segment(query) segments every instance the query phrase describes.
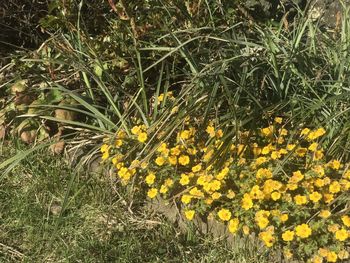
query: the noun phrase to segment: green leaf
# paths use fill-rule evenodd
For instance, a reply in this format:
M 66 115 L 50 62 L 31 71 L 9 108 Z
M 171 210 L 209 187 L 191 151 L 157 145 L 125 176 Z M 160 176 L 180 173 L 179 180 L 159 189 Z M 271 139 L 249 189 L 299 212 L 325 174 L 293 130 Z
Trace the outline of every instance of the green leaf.
M 46 95 L 45 98 L 45 102 L 49 104 L 52 104 L 60 102 L 60 101 L 64 99 L 63 98 L 62 94 L 59 90 L 55 89 L 50 90 Z

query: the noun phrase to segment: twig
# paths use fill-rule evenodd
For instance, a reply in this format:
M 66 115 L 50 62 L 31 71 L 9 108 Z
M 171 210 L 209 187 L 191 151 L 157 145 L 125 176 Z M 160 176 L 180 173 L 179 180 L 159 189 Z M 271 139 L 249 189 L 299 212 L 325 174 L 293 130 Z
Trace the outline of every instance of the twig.
M 2 243 L 0 243 L 0 247 L 7 251 L 11 254 L 17 257 L 22 258 L 24 257 L 24 254 L 20 252 L 12 247 L 6 245 Z

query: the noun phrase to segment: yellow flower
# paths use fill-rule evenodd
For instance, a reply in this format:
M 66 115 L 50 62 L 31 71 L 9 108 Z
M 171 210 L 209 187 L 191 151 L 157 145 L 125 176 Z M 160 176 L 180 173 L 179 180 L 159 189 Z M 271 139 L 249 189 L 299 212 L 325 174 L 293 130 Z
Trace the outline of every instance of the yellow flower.
M 211 196 L 213 200 L 216 200 L 220 198 L 221 197 L 221 193 L 217 192 L 214 192 Z
M 179 164 L 183 165 L 184 166 L 188 164 L 189 164 L 190 158 L 186 155 L 181 155 L 178 159 Z
M 331 224 L 333 225 L 329 225 L 327 228 L 327 230 L 333 233 L 334 233 L 339 230 L 339 225 L 337 224 Z
M 322 159 L 324 155 L 322 150 L 317 150 L 316 152 L 315 150 L 314 156 L 314 160 L 321 160 Z
M 118 138 L 115 142 L 116 149 L 117 148 L 118 148 L 122 146 L 123 145 L 123 141 L 119 139 Z
M 140 166 L 142 170 L 143 169 L 146 169 L 148 165 L 148 163 L 146 162 L 142 162 Z
M 318 138 L 326 133 L 325 129 L 323 128 L 318 128 L 317 130 L 312 132 L 308 135 L 308 139 L 313 140 Z
M 346 179 L 350 179 L 350 170 L 347 170 L 343 175 L 344 178 Z
M 202 169 L 202 168 L 201 164 L 197 164 L 196 166 L 193 166 L 191 170 L 193 171 L 191 172 L 195 172 L 193 173 L 198 172 Z
M 261 199 L 260 200 L 264 198 L 265 196 L 264 194 L 260 189 L 258 185 L 254 185 L 251 190 L 249 194 L 252 199 L 259 199 L 257 200 Z
M 195 214 L 195 211 L 193 210 L 186 210 L 185 213 L 185 217 L 189 220 L 191 221 L 193 218 Z
M 174 114 L 178 112 L 179 107 L 178 106 L 174 106 L 171 111 L 171 114 Z
M 321 257 L 327 257 L 327 256 L 329 252 L 329 250 L 325 248 L 319 248 L 318 253 Z
M 229 232 L 232 233 L 236 233 L 238 229 L 239 224 L 239 220 L 238 218 L 234 218 L 230 220 L 228 226 Z
M 161 94 L 157 97 L 158 101 L 158 106 L 160 103 L 161 102 L 164 100 L 164 94 L 163 93 Z
M 140 132 L 138 135 L 138 141 L 142 143 L 146 142 L 147 138 L 147 133 L 143 132 Z
M 301 136 L 306 135 L 310 132 L 310 129 L 308 128 L 304 128 L 301 132 L 300 134 Z
M 227 198 L 232 199 L 236 196 L 234 192 L 233 190 L 232 192 L 231 188 L 229 191 L 228 189 L 228 192 L 226 196 Z
M 328 210 L 321 210 L 319 214 L 320 217 L 324 218 L 328 218 L 331 214 L 332 213 Z
M 258 170 L 256 174 L 256 178 L 258 179 L 265 178 L 272 178 L 272 171 L 270 169 L 266 168 L 262 168 L 258 169 Z
M 131 129 L 131 133 L 135 135 L 138 135 L 141 131 L 142 133 L 141 127 L 142 126 L 135 126 Z
M 259 237 L 264 243 L 267 247 L 272 247 L 275 240 L 275 238 L 274 238 L 272 233 L 269 231 L 264 231 L 259 233 Z
M 287 185 L 287 189 L 291 190 L 292 191 L 297 189 L 298 187 L 298 185 L 294 183 L 288 183 Z
M 265 128 L 262 128 L 261 130 L 261 134 L 262 132 L 263 136 L 267 137 L 271 137 L 273 133 L 273 126 L 269 126 Z
M 341 164 L 338 160 L 333 160 L 329 162 L 328 165 L 330 167 L 335 170 L 338 170 L 340 168 Z
M 303 239 L 309 237 L 312 233 L 312 229 L 306 224 L 302 224 L 297 226 L 296 225 L 295 231 L 297 236 Z
M 177 157 L 175 156 L 172 156 L 168 157 L 168 160 L 171 165 L 176 165 L 177 163 Z
M 344 189 L 344 191 L 346 191 L 350 189 L 350 181 L 343 179 L 342 179 L 338 182 L 340 182 L 342 189 Z
M 160 166 L 164 165 L 165 161 L 166 161 L 165 158 L 164 158 L 161 156 L 160 156 L 156 158 L 155 163 L 159 166 Z
M 210 150 L 206 152 L 205 153 L 203 156 L 203 160 L 204 162 L 208 162 L 210 161 L 212 156 L 214 153 L 214 151 L 212 150 Z
M 261 152 L 261 148 L 259 147 L 258 146 L 255 142 L 251 148 L 252 148 L 252 151 L 255 157 L 259 156 Z
M 261 154 L 266 155 L 268 154 L 276 148 L 271 144 L 268 145 L 262 148 L 261 153 Z
M 169 187 L 173 186 L 174 182 L 172 179 L 169 178 L 165 180 L 164 184 L 168 187 Z
M 297 146 L 294 144 L 288 144 L 287 146 L 287 150 L 291 151 Z
M 341 187 L 339 183 L 340 182 L 334 181 L 330 184 L 329 188 L 329 192 L 332 193 L 338 193 L 341 189 Z
M 318 145 L 319 144 L 315 142 L 311 144 L 308 148 L 308 150 L 313 151 L 311 152 L 315 152 L 317 149 Z
M 332 251 L 328 253 L 326 259 L 328 262 L 336 262 L 337 260 L 337 254 L 333 251 Z
M 121 167 L 119 171 L 118 172 L 119 177 L 121 178 L 125 177 L 125 175 L 129 172 L 128 168 L 124 167 Z
M 284 136 L 288 135 L 288 131 L 285 129 L 283 128 L 279 130 L 280 136 Z
M 314 183 L 315 186 L 320 188 L 324 186 L 325 185 L 325 181 L 322 179 L 319 178 L 315 180 Z
M 281 157 L 281 153 L 278 151 L 273 151 L 271 154 L 271 159 L 275 160 L 280 158 Z
M 223 221 L 229 221 L 231 217 L 231 212 L 227 209 L 222 208 L 222 209 L 217 212 L 219 213 L 217 213 L 219 218 Z
M 342 250 L 338 252 L 338 258 L 342 260 L 350 258 L 349 257 L 349 252 L 345 250 Z
M 289 180 L 290 183 L 297 183 L 301 181 L 302 179 L 303 181 L 304 176 L 299 170 L 295 172 L 293 172 L 293 175 Z
M 279 198 L 280 200 L 281 194 L 282 193 L 275 191 L 271 193 L 271 199 L 275 201 L 277 201 Z
M 167 147 L 167 144 L 165 143 L 161 143 L 161 144 L 157 149 L 157 151 L 165 155 L 168 155 L 169 151 Z
M 198 152 L 196 148 L 193 148 L 191 147 L 187 149 L 187 152 L 191 155 L 196 155 L 197 151 Z
M 203 192 L 196 187 L 195 187 L 191 189 L 189 193 L 194 197 L 199 198 L 205 197 L 204 196 Z
M 260 229 L 262 229 L 266 228 L 269 223 L 269 222 L 268 218 L 264 217 L 255 217 L 255 220 Z
M 312 263 L 322 263 L 323 261 L 322 257 L 318 256 L 319 255 L 314 255 L 312 259 Z
M 220 189 L 221 187 L 221 182 L 217 180 L 213 180 L 213 181 L 209 183 L 210 187 L 211 192 L 212 191 L 216 191 Z
M 154 182 L 156 177 L 155 177 L 154 173 L 150 173 L 146 176 L 145 180 L 148 185 L 152 185 Z
M 125 131 L 121 130 L 119 131 L 118 131 L 116 135 L 118 139 L 124 139 L 126 136 L 127 135 Z
M 185 131 L 181 131 L 180 134 L 180 138 L 184 140 L 186 140 L 190 138 L 191 134 L 192 133 L 188 130 L 183 130 Z
M 283 120 L 281 117 L 275 117 L 274 121 L 279 124 L 281 124 Z
M 210 205 L 213 203 L 213 199 L 209 198 L 208 198 L 204 200 L 205 202 L 205 204 Z
M 249 235 L 250 231 L 250 230 L 249 226 L 245 225 L 242 227 L 243 233 L 245 235 Z
M 347 215 L 345 215 L 341 217 L 342 221 L 345 226 L 350 227 L 350 217 Z
M 310 194 L 309 195 L 309 199 L 313 202 L 315 203 L 319 201 L 322 197 L 322 195 L 316 191 L 315 191 Z
M 206 131 L 209 135 L 211 138 L 215 137 L 215 129 L 212 125 L 208 125 L 206 129 Z
M 103 144 L 100 149 L 101 153 L 106 153 L 107 152 L 108 154 L 110 147 L 111 149 L 111 146 L 107 144 Z
M 218 138 L 222 138 L 223 136 L 223 132 L 220 128 L 216 133 L 216 137 Z
M 324 168 L 320 165 L 317 165 L 313 167 L 312 170 L 317 173 L 320 177 L 323 177 L 325 174 Z
M 283 214 L 280 216 L 280 220 L 283 222 L 287 221 L 289 217 L 288 214 Z
M 248 210 L 253 207 L 253 203 L 251 198 L 249 194 L 245 193 L 247 194 L 244 194 L 242 201 L 242 205 L 241 205 L 243 209 Z
M 111 147 L 110 145 L 104 144 L 101 147 L 101 149 L 102 157 L 101 157 L 103 161 L 108 159 L 109 157 L 109 150 Z
M 221 180 L 222 180 L 226 177 L 229 172 L 229 168 L 227 167 L 224 168 L 220 171 L 218 175 L 216 175 L 216 179 Z
M 165 185 L 163 185 L 165 184 L 161 185 L 161 187 L 159 191 L 161 194 L 166 194 L 168 192 L 169 188 Z
M 155 198 L 158 192 L 158 189 L 154 188 L 152 188 L 148 191 L 147 196 L 152 199 Z
M 171 156 L 172 155 L 176 156 L 180 155 L 181 151 L 178 146 L 176 147 L 174 147 L 170 149 Z
M 115 166 L 116 165 L 122 160 L 123 156 L 121 155 L 117 155 L 112 158 L 112 162 Z
M 296 195 L 294 198 L 295 203 L 298 205 L 302 205 L 307 203 L 307 199 L 306 196 L 300 195 Z
M 328 194 L 326 193 L 323 195 L 325 203 L 329 204 L 331 202 L 334 200 L 334 195 L 332 194 Z
M 335 234 L 335 238 L 340 241 L 344 241 L 349 237 L 348 233 L 346 229 L 342 228 L 342 229 L 336 231 Z
M 187 204 L 189 204 L 191 202 L 192 196 L 190 195 L 184 194 L 181 198 L 182 203 Z
M 184 186 L 184 185 L 188 185 L 190 181 L 189 178 L 189 176 L 185 174 L 181 174 L 181 178 L 179 182 L 180 184 Z
M 291 249 L 285 249 L 283 252 L 285 258 L 287 259 L 291 259 L 293 257 L 293 253 L 289 250 Z
M 288 231 L 286 231 L 282 234 L 282 238 L 283 240 L 289 242 L 287 241 L 292 241 L 294 238 L 294 231 L 286 230 Z
M 301 147 L 297 149 L 296 148 L 295 154 L 296 152 L 296 155 L 300 157 L 304 157 L 307 151 L 307 149 L 302 147 Z

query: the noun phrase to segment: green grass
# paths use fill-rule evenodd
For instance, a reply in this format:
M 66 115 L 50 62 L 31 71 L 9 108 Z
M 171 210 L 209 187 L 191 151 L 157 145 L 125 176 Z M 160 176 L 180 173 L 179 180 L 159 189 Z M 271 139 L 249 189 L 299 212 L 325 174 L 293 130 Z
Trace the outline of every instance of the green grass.
M 252 246 L 247 242 L 242 246 L 231 246 L 223 240 L 216 240 L 208 236 L 196 234 L 189 229 L 187 233 L 181 232 L 177 226 L 169 222 L 158 214 L 152 215 L 144 209 L 140 200 L 133 200 L 132 213 L 128 210 L 128 205 L 122 200 L 127 200 L 127 195 L 121 192 L 117 194 L 113 189 L 111 182 L 106 175 L 89 173 L 85 174 L 78 174 L 66 164 L 62 157 L 56 157 L 43 148 L 26 158 L 10 173 L 0 180 L 0 249 L 0 262 L 263 262 L 267 259 L 266 255 L 257 255 Z M 4 144 L 1 149 L 1 159 L 27 147 L 20 144 Z

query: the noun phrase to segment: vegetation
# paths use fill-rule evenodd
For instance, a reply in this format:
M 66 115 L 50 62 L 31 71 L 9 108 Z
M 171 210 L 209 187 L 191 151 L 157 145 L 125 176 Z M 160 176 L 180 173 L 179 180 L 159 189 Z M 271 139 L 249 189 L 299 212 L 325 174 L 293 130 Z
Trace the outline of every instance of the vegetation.
M 46 200 L 41 205 L 46 212 L 31 212 L 16 225 L 16 229 L 28 219 L 39 233 L 28 236 L 37 240 L 46 239 L 48 233 L 55 232 L 47 243 L 53 259 L 68 260 L 69 254 L 61 256 L 61 240 L 57 235 L 65 230 L 75 237 L 76 247 L 66 247 L 66 252 L 73 256 L 72 261 L 79 260 L 89 241 L 89 233 L 99 228 L 90 221 L 81 226 L 79 218 L 87 219 L 83 207 L 90 200 L 94 209 L 130 223 L 123 237 L 129 242 L 163 248 L 168 258 L 177 255 L 184 261 L 189 242 L 205 251 L 213 250 L 213 244 L 202 245 L 207 239 L 194 232 L 191 238 L 176 234 L 176 228 L 162 221 L 156 225 L 157 235 L 150 230 L 144 235 L 132 229 L 133 224 L 124 217 L 126 207 L 118 205 L 109 211 L 105 200 L 128 200 L 129 208 L 137 210 L 147 199 L 162 195 L 175 201 L 189 220 L 198 217 L 206 218 L 211 212 L 220 221 L 228 221 L 229 229 L 238 236 L 249 229 L 261 238 L 265 259 L 282 249 L 286 258 L 291 257 L 290 249 L 299 260 L 330 261 L 345 259 L 349 245 L 348 230 L 349 180 L 348 176 L 349 146 L 349 68 L 350 26 L 349 7 L 344 4 L 332 31 L 322 24 L 322 17 L 315 17 L 313 1 L 163 1 L 159 0 L 137 1 L 54 1 L 42 8 L 37 16 L 28 16 L 27 23 L 12 23 L 8 28 L 19 26 L 31 37 L 28 44 L 32 49 L 10 49 L 1 62 L 0 138 L 18 138 L 29 146 L 15 154 L 6 156 L 0 164 L 6 195 L 10 195 L 12 204 L 4 208 L 8 213 L 6 226 L 21 208 L 28 209 L 31 205 L 16 198 L 31 193 L 43 194 L 36 184 L 42 183 L 52 190 L 53 182 L 47 180 L 48 172 L 36 166 L 42 162 L 40 152 L 49 146 L 54 153 L 81 151 L 74 162 L 76 169 L 67 167 L 66 185 L 50 191 L 49 200 L 56 200 L 51 194 L 62 200 L 60 215 L 53 215 Z M 93 259 L 101 261 L 112 260 L 116 257 L 137 261 L 145 258 L 132 259 L 118 253 L 129 251 L 121 248 L 113 236 L 114 243 L 106 240 L 92 246 L 102 247 Z M 100 166 L 109 170 L 112 175 L 106 182 L 106 175 L 81 175 L 80 166 L 90 166 L 99 155 L 104 161 Z M 39 176 L 17 185 L 12 174 L 26 174 L 27 164 Z M 45 248 L 29 241 L 29 261 L 41 256 Z M 279 182 L 260 199 L 255 196 L 272 179 Z M 161 254 L 148 248 L 150 261 L 157 261 Z M 164 241 L 176 242 L 175 248 L 164 248 Z M 208 181 L 197 183 L 202 174 L 213 178 Z M 222 244 L 213 257 L 218 258 L 222 249 L 230 249 Z M 327 210 L 332 214 L 328 218 L 317 216 Z M 287 213 L 289 219 L 285 224 L 279 219 Z M 49 160 L 54 168 L 59 159 Z M 10 15 L 12 9 L 19 5 L 9 4 Z M 26 44 L 20 41 L 7 46 Z M 201 259 L 199 253 L 190 260 Z M 101 218 L 98 212 L 90 218 Z M 231 251 L 233 259 L 238 259 L 235 252 Z M 249 253 L 242 257 L 249 262 Z M 33 28 L 41 28 L 38 35 Z M 15 149 L 24 147 L 17 143 Z

